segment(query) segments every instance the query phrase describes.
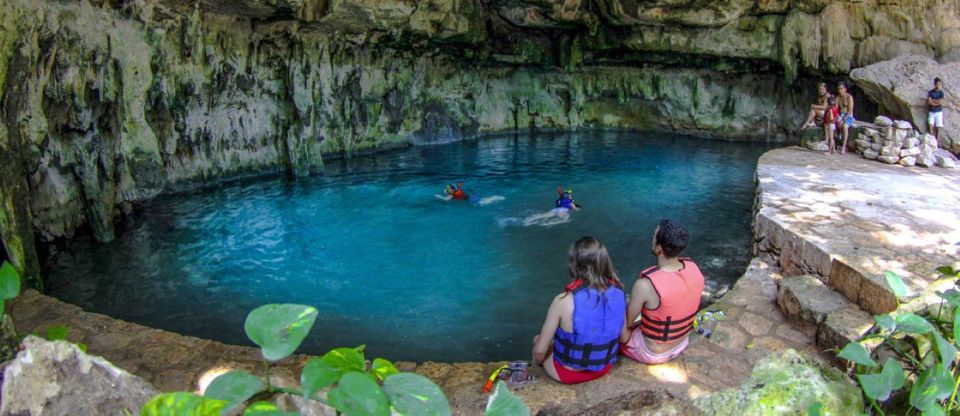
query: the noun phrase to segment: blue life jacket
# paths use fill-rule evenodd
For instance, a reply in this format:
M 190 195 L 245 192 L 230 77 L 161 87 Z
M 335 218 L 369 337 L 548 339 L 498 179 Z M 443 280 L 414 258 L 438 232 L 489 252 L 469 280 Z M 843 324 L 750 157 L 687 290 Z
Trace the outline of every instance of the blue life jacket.
M 582 285 L 579 279 L 566 288 L 574 300 L 573 323 L 573 334 L 558 327 L 555 335 L 553 357 L 558 363 L 577 370 L 598 371 L 615 362 L 619 351 L 619 337 L 625 320 L 626 300 L 621 286 L 615 283 L 602 292 Z
M 557 199 L 556 203 L 556 207 L 559 208 L 573 209 L 573 199 L 569 197 L 565 194 L 558 199 Z

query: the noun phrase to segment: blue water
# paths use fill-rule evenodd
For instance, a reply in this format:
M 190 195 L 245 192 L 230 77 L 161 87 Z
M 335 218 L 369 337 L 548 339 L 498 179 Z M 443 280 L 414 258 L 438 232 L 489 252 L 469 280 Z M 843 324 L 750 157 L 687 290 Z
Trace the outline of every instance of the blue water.
M 656 262 L 650 252 L 651 233 L 660 217 L 676 218 L 690 228 L 691 242 L 687 254 L 700 263 L 713 289 L 731 284 L 744 270 L 750 255 L 750 228 L 756 158 L 769 147 L 763 145 L 721 142 L 651 133 L 581 132 L 534 136 L 500 137 L 449 145 L 412 148 L 328 164 L 325 175 L 304 179 L 269 178 L 158 198 L 139 206 L 112 244 L 99 244 L 81 235 L 54 250 L 44 265 L 50 294 L 85 309 L 160 328 L 236 344 L 248 344 L 242 328 L 247 312 L 264 303 L 301 303 L 318 307 L 320 317 L 300 352 L 321 353 L 334 347 L 367 344 L 368 354 L 398 360 L 481 361 L 529 358 L 531 336 L 538 332 L 551 298 L 567 284 L 566 251 L 580 235 L 596 236 L 607 245 L 623 281 L 631 286 L 640 270 Z M 522 226 L 523 217 L 551 209 L 557 186 L 571 187 L 584 208 L 562 224 Z M 464 181 L 468 190 L 483 196 L 500 195 L 506 199 L 486 206 L 434 198 L 450 181 Z

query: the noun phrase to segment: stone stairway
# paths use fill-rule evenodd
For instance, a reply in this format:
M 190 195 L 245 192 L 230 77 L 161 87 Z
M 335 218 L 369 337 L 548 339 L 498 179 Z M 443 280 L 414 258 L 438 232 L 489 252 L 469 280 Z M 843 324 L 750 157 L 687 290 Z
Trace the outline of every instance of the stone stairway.
M 797 149 L 781 149 L 766 153 L 758 163 L 754 228 L 756 256 L 769 256 L 784 277 L 779 282 L 777 304 L 791 322 L 808 335 L 815 335 L 819 349 L 839 348 L 869 331 L 874 322 L 872 316 L 900 310 L 916 310 L 938 300 L 934 292 L 953 283 L 941 279 L 935 268 L 960 261 L 956 245 L 960 238 L 960 222 L 954 210 L 960 203 L 960 176 L 956 171 L 943 169 L 925 170 L 880 164 L 851 155 L 829 155 Z M 883 273 L 889 270 L 902 276 L 909 293 L 899 300 L 888 286 Z

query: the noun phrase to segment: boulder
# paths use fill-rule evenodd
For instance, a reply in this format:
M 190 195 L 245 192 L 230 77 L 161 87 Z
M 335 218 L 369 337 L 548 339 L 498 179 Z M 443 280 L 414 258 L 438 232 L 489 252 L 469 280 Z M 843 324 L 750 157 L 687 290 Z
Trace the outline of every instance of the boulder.
M 29 335 L 23 342 L 25 349 L 5 368 L 2 389 L 2 401 L 0 405 L 0 415 L 109 415 L 138 414 L 144 403 L 159 393 L 149 383 L 118 368 L 101 358 L 85 354 L 77 346 L 65 341 L 51 342 Z
M 920 142 L 918 138 L 916 137 L 908 137 L 903 141 L 902 146 L 904 148 L 914 148 L 918 146 L 919 146 Z
M 880 152 L 880 156 L 893 156 L 900 157 L 900 147 L 895 145 L 889 145 L 883 147 Z
M 894 164 L 898 162 L 900 158 L 898 157 L 900 156 L 891 156 L 881 155 L 876 159 L 884 163 L 890 164 Z
M 919 155 L 921 153 L 919 148 L 915 147 L 910 147 L 912 148 L 907 148 L 901 149 L 900 153 L 899 154 L 900 157 L 906 157 Z
M 830 150 L 828 145 L 827 145 L 826 141 L 818 141 L 816 142 L 809 142 L 807 146 L 810 150 L 825 152 Z
M 951 92 L 960 91 L 960 79 L 949 75 L 960 73 L 960 61 L 941 64 L 929 57 L 916 55 L 909 55 L 851 70 L 850 78 L 873 100 L 880 104 L 881 110 L 905 118 L 910 121 L 922 131 L 929 131 L 926 121 L 928 113 L 926 102 L 926 94 L 932 87 L 932 82 L 935 77 L 942 77 L 944 84 L 944 88 L 947 92 L 944 104 L 944 116 L 946 120 L 957 120 L 960 109 L 960 94 Z M 941 133 L 942 146 L 957 152 L 960 141 L 960 123 L 946 123 Z
M 925 134 L 922 136 L 921 143 L 924 145 L 931 146 L 934 148 L 940 147 L 938 141 L 936 137 L 930 134 Z
M 894 122 L 894 126 L 899 130 L 911 131 L 912 129 L 912 125 L 907 121 L 901 120 L 897 120 Z
M 863 151 L 863 157 L 870 160 L 875 160 L 879 157 L 879 153 L 877 151 L 870 149 Z
M 926 155 L 922 153 L 916 156 L 916 165 L 918 166 L 925 167 L 929 168 L 935 166 L 936 162 L 935 158 L 931 155 Z
M 877 116 L 874 120 L 874 124 L 875 124 L 882 127 L 888 127 L 893 125 L 893 121 L 889 118 L 884 116 Z
M 871 144 L 870 148 L 874 151 L 880 153 L 878 152 L 882 149 L 883 145 L 881 142 L 875 142 Z
M 783 352 L 773 353 L 759 361 L 752 371 L 751 376 L 738 387 L 699 397 L 693 400 L 694 405 L 710 415 L 794 415 L 807 414 L 808 407 L 818 402 L 822 404 L 822 415 L 846 415 L 861 414 L 863 405 L 860 388 L 841 372 L 806 355 L 790 349 Z
M 944 168 L 952 169 L 956 167 L 956 160 L 952 159 L 940 154 L 936 154 L 935 157 L 937 166 Z
M 903 157 L 897 162 L 899 165 L 911 167 L 915 165 L 916 163 L 916 159 L 915 157 L 907 156 L 908 157 Z

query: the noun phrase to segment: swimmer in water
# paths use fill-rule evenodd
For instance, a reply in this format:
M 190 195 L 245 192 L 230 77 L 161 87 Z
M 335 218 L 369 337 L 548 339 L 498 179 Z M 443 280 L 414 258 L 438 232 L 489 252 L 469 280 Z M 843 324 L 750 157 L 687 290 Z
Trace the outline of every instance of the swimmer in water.
M 555 203 L 555 207 L 546 213 L 536 214 L 526 218 L 523 223 L 526 225 L 531 225 L 543 222 L 548 219 L 555 218 L 563 222 L 569 219 L 570 211 L 579 210 L 581 206 L 577 204 L 573 198 L 573 191 L 570 189 L 563 189 L 558 187 L 557 191 L 559 196 Z
M 506 199 L 502 196 L 497 195 L 486 197 L 480 197 L 467 194 L 463 187 L 463 182 L 455 184 L 449 184 L 445 187 L 444 192 L 445 195 L 436 195 L 434 196 L 445 201 L 458 200 L 468 201 L 481 206 Z

